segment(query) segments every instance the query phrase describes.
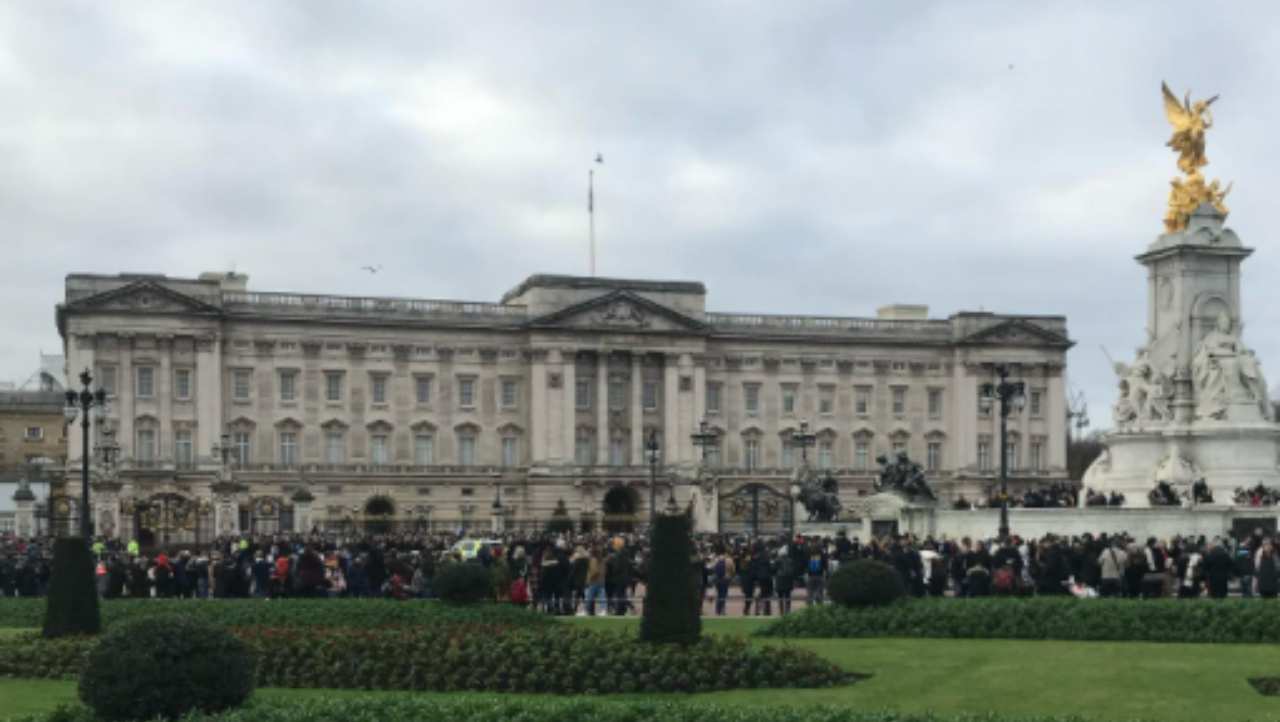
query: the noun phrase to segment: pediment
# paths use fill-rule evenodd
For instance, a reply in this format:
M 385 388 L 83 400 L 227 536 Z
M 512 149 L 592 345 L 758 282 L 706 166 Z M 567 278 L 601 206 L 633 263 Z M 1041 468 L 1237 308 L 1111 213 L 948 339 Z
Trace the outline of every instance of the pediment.
M 613 331 L 656 333 L 704 333 L 707 329 L 706 324 L 687 315 L 626 290 L 619 290 L 559 310 L 532 320 L 527 324 L 533 328 L 562 328 L 578 330 Z
M 1001 346 L 1027 346 L 1067 348 L 1073 345 L 1072 341 L 1064 336 L 1022 319 L 1010 319 L 974 333 L 960 340 L 959 344 Z
M 68 310 L 117 311 L 136 313 L 186 313 L 215 314 L 221 312 L 218 307 L 174 290 L 154 281 L 140 280 L 117 288 L 80 299 L 68 304 Z

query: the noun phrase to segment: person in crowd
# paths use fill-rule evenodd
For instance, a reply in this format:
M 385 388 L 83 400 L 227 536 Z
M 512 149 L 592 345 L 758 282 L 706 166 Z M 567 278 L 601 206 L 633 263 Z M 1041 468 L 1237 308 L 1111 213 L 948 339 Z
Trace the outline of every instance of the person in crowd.
M 1258 595 L 1264 599 L 1275 599 L 1280 588 L 1279 572 L 1274 544 L 1270 538 L 1266 538 L 1261 543 L 1261 547 L 1257 553 L 1254 568 Z
M 603 612 L 607 603 L 605 587 L 606 563 L 602 548 L 598 545 L 593 545 L 588 557 L 585 581 L 586 590 L 584 607 L 588 616 L 595 616 L 599 604 Z
M 1202 561 L 1204 579 L 1210 596 L 1215 599 L 1221 599 L 1227 596 L 1230 579 L 1235 566 L 1231 558 L 1220 539 L 1216 538 L 1212 541 L 1209 550 Z
M 1128 554 L 1124 548 L 1123 541 L 1120 537 L 1114 537 L 1106 549 L 1101 552 L 1097 558 L 1100 579 L 1099 594 L 1104 597 L 1119 597 L 1123 592 L 1123 579 L 1128 566 Z

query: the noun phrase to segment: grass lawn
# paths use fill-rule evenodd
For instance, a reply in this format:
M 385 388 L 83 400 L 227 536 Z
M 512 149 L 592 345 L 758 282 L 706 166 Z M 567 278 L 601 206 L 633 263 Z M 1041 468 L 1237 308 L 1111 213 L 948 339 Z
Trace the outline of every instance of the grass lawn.
M 1247 684 L 1246 677 L 1280 674 L 1280 652 L 1270 645 L 1215 645 L 988 640 L 891 639 L 854 639 L 850 640 L 775 640 L 767 642 L 811 649 L 849 669 L 875 676 L 849 687 L 815 690 L 774 690 L 719 692 L 689 698 L 729 704 L 834 704 L 859 708 L 978 714 L 988 712 L 1010 714 L 1073 715 L 1095 720 L 1232 720 L 1280 718 L 1280 697 L 1262 697 Z M 45 710 L 75 698 L 75 682 L 0 679 L 0 717 Z M 761 622 L 752 618 L 706 619 L 705 629 L 713 633 L 746 634 Z M 259 692 L 264 696 L 377 695 L 414 693 L 270 689 Z M 638 619 L 575 619 L 572 623 L 600 629 L 635 629 Z

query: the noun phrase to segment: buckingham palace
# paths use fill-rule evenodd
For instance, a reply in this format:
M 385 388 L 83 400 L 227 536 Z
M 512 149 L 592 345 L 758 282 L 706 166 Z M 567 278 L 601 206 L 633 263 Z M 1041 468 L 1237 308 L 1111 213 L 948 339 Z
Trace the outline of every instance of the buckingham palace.
M 315 295 L 250 290 L 244 274 L 209 273 L 193 279 L 141 274 L 69 275 L 56 315 L 70 378 L 88 368 L 109 399 L 92 443 L 92 516 L 97 534 L 178 542 L 223 533 L 353 529 L 482 530 L 542 528 L 554 519 L 581 528 L 625 528 L 648 519 L 651 504 L 695 509 L 700 530 L 781 530 L 795 507 L 788 499 L 791 474 L 801 463 L 831 470 L 849 507 L 873 491 L 878 456 L 903 451 L 922 465 L 943 503 L 990 494 L 999 466 L 999 420 L 978 397 L 995 364 L 1007 364 L 1027 388 L 1026 403 L 1010 417 L 1007 456 L 1015 486 L 1066 478 L 1065 357 L 1070 344 L 1064 316 L 963 312 L 931 319 L 925 306 L 891 305 L 866 318 L 707 311 L 707 289 L 699 282 L 533 275 L 495 302 Z M 55 495 L 68 519 L 76 515 L 82 438 L 69 433 L 67 486 Z M 793 444 L 799 429 L 813 444 Z

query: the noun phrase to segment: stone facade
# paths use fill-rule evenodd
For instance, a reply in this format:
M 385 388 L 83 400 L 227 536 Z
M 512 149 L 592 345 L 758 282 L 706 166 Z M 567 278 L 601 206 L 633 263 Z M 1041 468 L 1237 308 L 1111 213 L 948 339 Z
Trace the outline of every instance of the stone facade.
M 646 446 L 653 435 L 660 449 L 656 504 L 696 505 L 701 528 L 736 528 L 747 515 L 757 528 L 781 528 L 790 475 L 802 457 L 833 470 L 850 501 L 871 491 L 878 455 L 901 449 L 925 466 L 944 499 L 985 494 L 998 470 L 998 418 L 979 411 L 978 387 L 992 378 L 992 363 L 1010 363 L 1031 394 L 1026 410 L 1010 419 L 1015 486 L 1065 478 L 1065 354 L 1070 345 L 1064 317 L 961 313 L 930 320 L 924 307 L 893 306 L 872 319 L 707 312 L 703 284 L 539 275 L 530 277 L 496 303 L 249 292 L 244 276 L 205 273 L 199 280 L 135 275 L 70 275 L 57 316 L 70 371 L 90 368 L 112 395 L 109 424 L 122 448 L 118 468 L 101 472 L 95 512 L 99 530 L 132 535 L 135 525 L 168 524 L 178 536 L 244 529 L 407 525 L 433 528 L 542 526 L 560 509 L 576 523 L 622 525 L 648 518 L 650 489 Z M 702 453 L 690 438 L 704 418 L 719 440 L 698 483 L 693 483 Z M 806 421 L 817 442 L 805 452 L 791 447 L 790 436 Z M 162 498 L 182 511 L 129 503 Z M 74 469 L 82 449 L 74 437 L 68 451 Z M 231 464 L 220 463 L 225 433 Z
M 58 466 L 62 466 L 67 450 L 66 423 L 63 411 L 65 400 L 62 391 L 0 391 L 0 474 L 20 471 L 33 459 L 46 458 Z

